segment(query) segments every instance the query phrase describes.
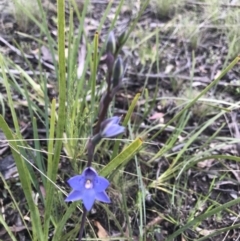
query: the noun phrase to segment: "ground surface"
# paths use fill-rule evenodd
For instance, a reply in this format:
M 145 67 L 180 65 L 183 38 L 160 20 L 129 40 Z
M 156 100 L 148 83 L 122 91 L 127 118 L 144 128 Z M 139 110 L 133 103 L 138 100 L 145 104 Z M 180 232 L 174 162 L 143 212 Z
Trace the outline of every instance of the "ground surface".
M 126 45 L 123 49 L 122 54 L 127 62 L 127 69 L 124 81 L 124 88 L 117 94 L 115 113 L 124 114 L 135 94 L 142 91 L 145 85 L 149 91 L 148 99 L 143 95 L 138 104 L 138 108 L 133 118 L 140 127 L 137 134 L 155 125 L 161 126 L 178 113 L 190 99 L 194 98 L 239 54 L 240 46 L 239 37 L 236 29 L 240 28 L 240 5 L 231 4 L 226 1 L 218 1 L 211 12 L 211 3 L 200 1 L 184 1 L 179 7 L 175 6 L 166 14 L 158 10 L 154 4 L 145 11 Z M 187 114 L 185 126 L 170 149 L 166 149 L 163 155 L 154 155 L 168 145 L 167 141 L 175 128 L 179 127 L 177 122 L 173 122 L 169 128 L 149 142 L 139 156 L 142 161 L 140 166 L 146 187 L 151 181 L 156 180 L 165 172 L 182 149 L 188 142 L 193 134 L 197 136 L 185 150 L 178 162 L 185 163 L 165 179 L 161 179 L 164 190 L 151 188 L 147 190 L 148 194 L 146 198 L 146 224 L 144 231 L 149 233 L 148 240 L 154 240 L 161 241 L 191 219 L 207 210 L 239 197 L 240 186 L 239 159 L 217 158 L 210 155 L 240 156 L 240 150 L 237 141 L 240 137 L 238 132 L 240 115 L 238 104 L 240 93 L 240 73 L 238 64 L 235 68 L 228 72 L 213 89 L 208 92 Z M 27 29 L 23 28 L 5 7 L 1 12 L 0 37 L 0 50 L 3 55 L 7 56 L 19 65 L 31 75 L 41 70 L 38 63 L 42 61 L 42 67 L 49 77 L 49 97 L 57 95 L 56 78 L 49 50 L 38 45 L 33 38 L 40 38 L 45 42 L 47 37 L 39 35 L 39 28 L 33 24 L 29 24 Z M 191 227 L 174 240 L 196 240 L 222 228 L 240 223 L 238 215 L 240 211 L 240 205 L 234 205 L 228 209 L 206 219 L 195 227 Z M 125 178 L 132 184 L 131 189 L 126 189 L 128 207 L 133 229 L 133 236 L 138 240 L 139 215 L 134 207 L 138 192 L 134 176 L 134 165 L 129 164 L 125 170 L 133 174 Z M 4 210 L 4 215 L 12 229 L 18 234 L 19 240 L 27 240 L 24 236 L 24 227 L 19 229 L 17 212 L 12 208 L 10 199 L 6 194 L 2 186 L 1 203 Z M 106 7 L 106 1 L 95 1 L 90 8 L 86 24 L 86 31 L 89 36 L 93 36 Z M 128 28 L 130 21 L 138 11 L 140 6 L 137 2 L 124 5 L 116 27 L 113 31 L 118 34 Z M 0 170 L 6 179 L 16 174 L 14 163 L 6 143 L 1 142 L 1 151 Z M 26 138 L 32 138 L 31 125 L 28 120 L 26 103 L 16 91 L 15 99 L 18 106 L 19 123 Z M 92 220 L 97 220 L 111 235 L 116 235 L 118 228 L 101 213 L 93 215 Z M 206 240 L 239 240 L 240 228 L 235 228 L 229 232 L 223 231 L 214 237 Z M 54 19 L 56 13 L 54 4 L 45 6 L 49 9 L 48 16 L 48 24 L 52 34 L 56 34 L 56 27 Z M 119 3 L 115 2 L 102 30 L 100 42 L 104 39 Z M 113 193 L 113 211 L 122 226 L 126 225 L 124 214 L 118 207 L 117 194 L 115 202 Z M 227 108 L 236 103 L 236 108 L 228 114 L 224 114 L 200 131 L 205 124 L 220 112 L 221 108 Z M 2 109 L 9 125 L 13 126 L 8 107 Z M 21 78 L 20 72 L 12 67 L 10 71 L 17 79 Z M 24 61 L 19 45 L 31 64 L 33 69 Z M 1 227 L 0 238 L 7 240 L 3 226 Z M 0 81 L 1 98 L 7 98 Z M 16 196 L 18 192 L 16 184 L 12 184 Z M 157 131 L 156 127 L 148 136 L 149 138 Z M 203 161 L 199 160 L 207 154 L 209 158 Z M 39 137 L 44 133 L 44 129 L 39 129 Z M 138 118 L 143 116 L 147 113 L 144 119 Z

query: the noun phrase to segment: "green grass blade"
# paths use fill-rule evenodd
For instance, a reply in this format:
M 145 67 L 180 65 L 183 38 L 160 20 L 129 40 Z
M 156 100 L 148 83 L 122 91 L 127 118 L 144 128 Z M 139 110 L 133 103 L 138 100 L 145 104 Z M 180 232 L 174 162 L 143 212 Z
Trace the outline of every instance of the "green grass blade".
M 12 119 L 13 117 L 14 126 L 18 136 L 21 137 L 20 127 L 19 126 L 17 116 L 14 107 L 14 105 L 11 92 L 10 90 L 10 86 L 5 71 L 2 72 L 3 76 L 3 79 L 5 87 L 7 92 L 8 102 L 11 111 Z M 0 65 L 2 70 L 4 70 L 6 66 L 5 67 L 4 59 L 2 55 L 0 55 Z
M 36 206 L 32 197 L 31 179 L 25 162 L 22 158 L 19 151 L 18 150 L 18 143 L 15 141 L 11 141 L 15 139 L 10 129 L 5 121 L 1 115 L 0 116 L 0 127 L 4 133 L 7 139 L 7 140 L 11 140 L 10 146 L 12 151 L 13 156 L 18 170 L 19 176 L 21 183 L 29 208 L 31 216 L 31 220 L 34 240 L 41 240 L 43 241 L 43 235 L 39 212 Z
M 58 74 L 59 72 L 59 104 L 58 117 L 56 131 L 56 138 L 53 161 L 52 166 L 52 170 L 47 170 L 48 176 L 54 183 L 56 180 L 58 168 L 62 146 L 62 140 L 65 124 L 65 117 L 66 119 L 65 113 L 66 91 L 66 81 L 65 58 L 65 0 L 57 0 L 58 10 L 58 49 L 59 69 Z M 45 207 L 52 211 L 53 204 L 53 200 L 52 196 L 54 192 L 54 188 L 51 182 L 47 182 L 47 188 L 46 203 Z M 44 236 L 46 241 L 48 239 L 49 225 L 50 222 L 51 212 L 45 212 L 44 225 Z
M 2 214 L 0 214 L 0 222 L 3 226 L 7 232 L 10 237 L 12 241 L 17 241 L 17 240 L 14 235 L 10 228 L 7 224 L 5 220 L 4 219 Z
M 100 171 L 100 175 L 106 177 L 112 173 L 113 171 L 124 163 L 126 164 L 126 163 L 136 152 L 141 147 L 143 142 L 142 141 L 140 138 L 138 138 L 134 141 L 127 147 L 118 155 L 111 161 Z
M 221 78 L 229 72 L 240 60 L 240 56 L 238 56 L 221 72 L 219 76 L 208 85 L 201 93 L 188 104 L 177 114 L 169 121 L 168 122 L 165 126 L 155 133 L 150 139 L 151 140 L 152 140 L 168 127 L 168 126 L 179 118 L 182 114 L 185 111 L 194 105 L 197 101 L 200 98 L 204 95 L 213 87 L 219 82 Z
M 51 178 L 51 174 L 54 170 L 53 153 L 54 140 L 55 126 L 55 117 L 56 105 L 56 101 L 57 100 L 53 99 L 51 109 L 50 129 L 48 144 L 48 153 L 47 172 L 47 176 Z M 49 225 L 49 220 L 47 220 L 46 221 L 46 216 L 48 217 L 47 218 L 50 219 L 51 212 L 52 208 L 50 205 L 46 205 L 50 202 L 47 198 L 45 208 L 45 213 L 46 213 L 50 214 L 48 216 L 46 215 L 45 214 L 45 218 L 43 226 L 44 228 L 45 234 L 46 236 L 48 231 Z M 49 192 L 54 190 L 52 190 L 52 186 L 48 181 L 46 187 L 46 193 L 48 194 L 52 194 Z M 49 195 L 49 200 L 51 196 L 52 195 Z
M 62 235 L 62 232 L 64 228 L 66 223 L 71 216 L 74 211 L 74 209 L 75 211 L 78 203 L 72 203 L 67 209 L 65 214 L 63 216 L 60 222 L 60 224 L 59 222 L 55 231 L 54 237 L 53 237 L 52 241 L 59 241 Z
M 25 226 L 27 231 L 28 231 L 28 233 L 31 238 L 32 239 L 30 231 L 28 228 L 28 226 L 25 220 L 24 221 L 23 213 L 22 213 L 18 204 L 12 192 L 11 191 L 7 181 L 6 181 L 1 173 L 0 172 L 0 176 L 5 188 L 8 192 L 14 204 L 14 205 L 18 212 L 24 225 Z M 8 233 L 10 237 L 12 236 Z M 0 222 L 1 223 L 2 223 L 1 219 Z M 8 231 L 7 228 L 6 230 Z M 11 239 L 14 240 L 16 239 Z M 4 221 L 5 223 L 5 220 Z M 4 226 L 5 228 L 5 225 Z
M 197 216 L 191 221 L 186 224 L 181 228 L 176 231 L 165 240 L 168 241 L 172 241 L 176 237 L 185 231 L 189 228 L 193 226 L 197 223 L 202 221 L 209 217 L 222 211 L 234 205 L 236 205 L 240 203 L 240 198 L 237 198 L 237 199 L 230 201 L 215 208 L 201 215 Z
M 122 47 L 126 42 L 130 35 L 132 33 L 138 22 L 138 21 L 142 15 L 144 11 L 149 5 L 150 0 L 146 0 L 142 5 L 142 6 L 137 16 L 131 24 L 131 25 L 128 32 L 127 33 L 125 39 L 126 40 L 122 42 L 120 48 L 119 46 L 119 51 L 120 51 Z M 117 54 L 118 56 L 118 53 Z
M 95 117 L 93 113 L 95 113 L 95 101 L 96 95 L 95 91 L 96 89 L 96 85 L 97 69 L 99 60 L 98 51 L 98 47 L 99 35 L 96 31 L 94 38 L 93 45 L 93 58 L 91 66 L 92 66 L 91 71 L 91 114 L 92 112 L 91 116 L 92 118 L 91 123 L 93 124 Z
M 234 225 L 233 225 L 226 227 L 218 229 L 217 229 L 213 232 L 210 234 L 198 239 L 197 241 L 209 240 L 209 238 L 213 237 L 219 234 L 223 233 L 227 234 L 225 233 L 231 230 L 238 230 L 240 228 L 240 224 L 236 224 Z

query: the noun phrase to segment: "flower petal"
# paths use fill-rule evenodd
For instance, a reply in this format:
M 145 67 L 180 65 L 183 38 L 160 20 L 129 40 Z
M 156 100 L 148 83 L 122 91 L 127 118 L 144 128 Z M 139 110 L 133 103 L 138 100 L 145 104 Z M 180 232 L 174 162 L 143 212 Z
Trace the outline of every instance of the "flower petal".
M 105 191 L 104 192 L 100 192 L 96 194 L 95 199 L 96 197 L 96 200 L 107 203 L 110 203 L 111 202 L 109 197 L 108 196 Z
M 105 191 L 105 190 L 109 185 L 109 181 L 103 177 L 99 176 L 96 178 L 95 179 L 93 184 L 93 188 L 96 192 L 97 193 L 104 191 Z
M 90 180 L 94 180 L 98 175 L 95 169 L 91 167 L 86 167 L 88 168 L 85 168 L 82 174 L 84 176 L 85 180 L 89 179 Z
M 85 177 L 82 175 L 77 175 L 71 178 L 67 181 L 69 185 L 70 185 L 72 189 L 79 191 L 83 190 L 85 183 Z
M 102 130 L 109 124 L 119 124 L 119 123 L 121 119 L 121 117 L 116 116 L 106 119 L 101 123 L 100 128 Z
M 119 124 L 119 123 L 121 119 L 121 117 L 115 116 L 112 117 L 108 119 L 111 124 Z
M 86 190 L 82 196 L 83 203 L 87 211 L 91 210 L 91 209 L 93 205 L 95 200 L 96 192 L 95 193 L 94 189 L 88 189 L 90 190 Z
M 109 123 L 103 131 L 102 134 L 103 137 L 113 137 L 123 133 L 125 131 L 125 127 L 117 125 L 118 124 L 112 124 L 111 126 Z
M 71 202 L 77 201 L 82 199 L 83 193 L 83 192 L 73 190 L 67 197 L 65 200 L 65 202 L 68 202 L 73 201 Z

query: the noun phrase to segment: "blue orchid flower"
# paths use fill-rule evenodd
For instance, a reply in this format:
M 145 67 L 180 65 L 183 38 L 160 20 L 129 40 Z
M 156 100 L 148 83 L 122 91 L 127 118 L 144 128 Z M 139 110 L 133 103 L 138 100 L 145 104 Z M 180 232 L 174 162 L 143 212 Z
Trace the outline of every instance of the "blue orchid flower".
M 120 134 L 124 133 L 125 129 L 125 127 L 119 125 L 119 123 L 121 119 L 120 117 L 115 116 L 110 118 L 109 118 L 105 120 L 101 123 L 100 129 L 100 133 L 102 138 L 109 138 L 114 137 Z
M 91 210 L 92 207 L 95 201 L 96 200 L 107 203 L 110 203 L 110 200 L 108 196 L 105 191 L 106 189 L 109 185 L 109 181 L 103 177 L 99 176 L 94 168 L 90 167 L 86 167 L 81 175 L 77 175 L 73 177 L 68 180 L 68 184 L 70 185 L 73 190 L 68 196 L 65 200 L 65 202 L 82 200 L 85 207 L 87 211 Z

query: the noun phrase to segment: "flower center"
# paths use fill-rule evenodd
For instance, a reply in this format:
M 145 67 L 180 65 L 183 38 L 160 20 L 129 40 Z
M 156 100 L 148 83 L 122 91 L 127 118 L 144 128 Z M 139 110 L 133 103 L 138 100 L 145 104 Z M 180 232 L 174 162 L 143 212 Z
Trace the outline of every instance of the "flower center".
M 93 186 L 93 182 L 92 184 L 91 180 L 87 179 L 85 183 L 85 188 L 88 189 L 92 188 Z

